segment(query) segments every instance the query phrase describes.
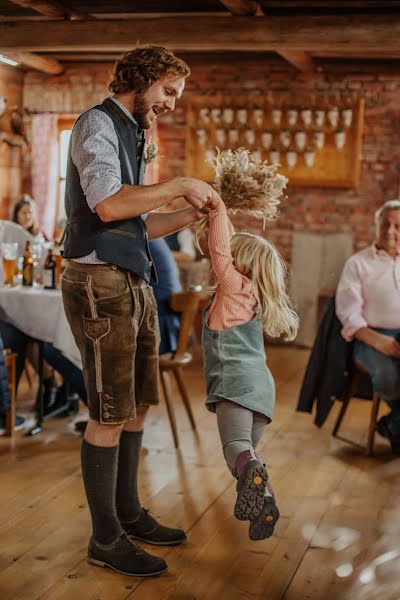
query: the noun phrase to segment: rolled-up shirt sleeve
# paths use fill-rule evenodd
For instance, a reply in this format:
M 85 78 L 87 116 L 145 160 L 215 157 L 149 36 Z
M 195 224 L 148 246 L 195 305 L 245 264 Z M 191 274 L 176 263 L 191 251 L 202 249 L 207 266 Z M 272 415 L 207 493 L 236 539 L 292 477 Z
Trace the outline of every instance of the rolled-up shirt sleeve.
M 71 158 L 80 175 L 80 183 L 90 209 L 94 212 L 97 204 L 119 191 L 122 187 L 118 140 L 111 118 L 103 112 L 93 108 L 83 115 L 75 124 L 71 142 Z
M 352 257 L 346 262 L 341 276 L 336 293 L 336 313 L 343 327 L 341 332 L 343 337 L 346 341 L 350 341 L 354 338 L 354 333 L 361 328 L 369 326 L 364 317 L 363 311 L 365 302 L 363 295 L 363 289 L 359 263 Z

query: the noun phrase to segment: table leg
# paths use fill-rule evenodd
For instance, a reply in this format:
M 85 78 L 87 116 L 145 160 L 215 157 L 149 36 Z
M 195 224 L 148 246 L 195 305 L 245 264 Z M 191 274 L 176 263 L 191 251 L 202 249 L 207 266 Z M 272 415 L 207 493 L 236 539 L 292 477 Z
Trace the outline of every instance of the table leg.
M 35 426 L 29 431 L 24 435 L 29 436 L 33 436 L 41 432 L 44 416 L 44 396 L 43 373 L 43 352 L 44 342 L 37 340 L 39 352 L 38 353 L 38 387 L 36 401 L 37 420 Z

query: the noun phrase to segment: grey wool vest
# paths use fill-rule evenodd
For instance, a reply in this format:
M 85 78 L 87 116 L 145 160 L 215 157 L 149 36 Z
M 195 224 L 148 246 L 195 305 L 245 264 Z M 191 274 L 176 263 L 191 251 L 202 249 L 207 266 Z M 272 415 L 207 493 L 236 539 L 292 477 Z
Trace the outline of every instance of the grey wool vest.
M 72 160 L 70 146 L 68 154 L 65 200 L 65 204 L 68 221 L 64 236 L 64 246 L 63 257 L 68 258 L 76 258 L 88 255 L 95 250 L 99 259 L 134 273 L 149 283 L 151 279 L 157 280 L 149 249 L 147 232 L 145 224 L 141 217 L 109 222 L 103 222 L 97 214 L 90 209 L 80 183 L 79 173 Z M 110 99 L 106 99 L 102 104 L 93 108 L 104 112 L 112 119 L 117 137 L 122 184 L 139 185 L 144 182 L 145 164 L 143 156 L 144 134 L 130 118 Z

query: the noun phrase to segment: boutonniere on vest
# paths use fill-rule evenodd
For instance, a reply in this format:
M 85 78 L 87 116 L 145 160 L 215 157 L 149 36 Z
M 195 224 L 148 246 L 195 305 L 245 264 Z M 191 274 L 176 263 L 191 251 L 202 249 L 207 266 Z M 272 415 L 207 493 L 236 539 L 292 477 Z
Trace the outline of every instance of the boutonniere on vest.
M 158 150 L 157 144 L 151 141 L 151 137 L 148 142 L 146 141 L 144 146 L 143 155 L 144 161 L 148 164 L 157 158 Z

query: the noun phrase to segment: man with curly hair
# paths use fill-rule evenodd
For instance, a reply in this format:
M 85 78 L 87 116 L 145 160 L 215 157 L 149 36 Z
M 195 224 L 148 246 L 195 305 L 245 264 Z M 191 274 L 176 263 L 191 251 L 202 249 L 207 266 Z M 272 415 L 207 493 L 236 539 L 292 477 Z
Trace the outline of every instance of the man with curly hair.
M 176 545 L 186 540 L 185 532 L 160 525 L 140 504 L 137 487 L 139 460 L 144 421 L 149 406 L 159 403 L 158 358 L 159 336 L 156 302 L 148 282 L 156 278 L 147 240 L 172 233 L 203 217 L 215 192 L 209 184 L 193 178 L 178 177 L 153 185 L 143 185 L 146 162 L 144 132 L 162 114 L 174 110 L 176 101 L 181 97 L 189 70 L 187 64 L 163 48 L 150 46 L 129 51 L 116 63 L 109 89 L 114 95 L 83 114 L 74 125 L 69 151 L 65 197 L 68 222 L 65 233 L 64 256 L 69 260 L 63 276 L 62 289 L 65 311 L 81 354 L 89 409 L 89 420 L 82 446 L 81 459 L 84 484 L 92 519 L 93 533 L 89 543 L 88 560 L 92 564 L 109 567 L 126 575 L 147 576 L 160 574 L 168 569 L 165 561 L 140 549 L 132 540 L 137 539 L 156 545 Z M 152 211 L 180 197 L 184 197 L 189 206 L 176 212 L 164 213 Z

